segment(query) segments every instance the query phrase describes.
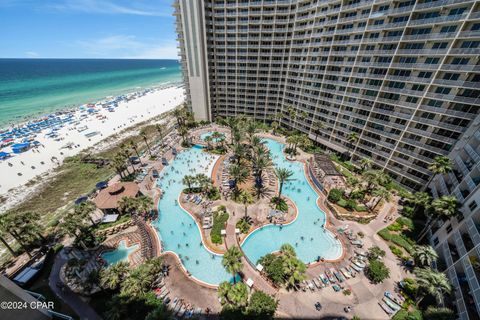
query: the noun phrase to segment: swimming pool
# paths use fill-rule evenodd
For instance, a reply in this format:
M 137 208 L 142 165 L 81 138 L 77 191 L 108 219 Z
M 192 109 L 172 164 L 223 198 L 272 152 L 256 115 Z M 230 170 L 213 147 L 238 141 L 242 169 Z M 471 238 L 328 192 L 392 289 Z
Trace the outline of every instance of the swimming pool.
M 298 211 L 298 215 L 295 221 L 288 225 L 280 226 L 268 225 L 255 231 L 246 238 L 242 245 L 242 249 L 250 260 L 255 264 L 258 259 L 266 254 L 279 250 L 282 244 L 287 243 L 291 244 L 295 249 L 298 257 L 305 263 L 316 261 L 318 257 L 334 260 L 340 257 L 342 253 L 342 246 L 340 241 L 336 240 L 333 234 L 323 227 L 325 223 L 326 219 L 325 213 L 317 206 L 316 202 L 318 195 L 309 184 L 304 172 L 304 165 L 300 162 L 291 162 L 287 160 L 282 152 L 284 145 L 272 139 L 263 139 L 270 151 L 274 165 L 278 168 L 287 168 L 293 172 L 292 178 L 284 184 L 282 194 L 290 198 L 296 204 Z
M 198 226 L 194 219 L 178 205 L 178 198 L 180 194 L 185 187 L 182 183 L 183 177 L 188 174 L 194 174 L 203 173 L 209 176 L 215 162 L 219 157 L 202 152 L 202 147 L 196 146 L 178 154 L 174 160 L 167 167 L 162 170 L 158 183 L 164 194 L 158 205 L 159 213 L 158 219 L 152 223 L 156 230 L 163 245 L 164 251 L 171 251 L 176 253 L 181 260 L 184 266 L 193 277 L 209 284 L 217 285 L 223 281 L 231 281 L 232 276 L 226 272 L 221 263 L 223 256 L 215 254 L 209 251 L 203 246 L 200 231 Z
M 126 242 L 125 240 L 121 240 L 118 246 L 115 250 L 102 253 L 101 256 L 107 263 L 108 265 L 112 265 L 123 261 L 128 262 L 128 256 L 140 247 L 137 243 L 129 247 L 127 247 Z
M 205 141 L 205 139 L 213 134 L 213 132 L 208 132 L 201 134 L 200 137 L 201 140 Z M 215 138 L 211 140 L 214 142 L 218 142 L 222 140 L 222 138 Z M 222 132 L 221 134 L 223 137 L 224 140 L 225 136 Z

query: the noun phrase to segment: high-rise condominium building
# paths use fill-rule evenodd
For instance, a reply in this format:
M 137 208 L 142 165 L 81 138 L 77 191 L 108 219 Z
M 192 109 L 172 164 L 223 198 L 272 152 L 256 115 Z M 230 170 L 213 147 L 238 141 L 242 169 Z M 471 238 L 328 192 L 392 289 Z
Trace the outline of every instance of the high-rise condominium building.
M 209 120 L 242 114 L 266 121 L 276 119 L 285 126 L 297 129 L 328 148 L 341 152 L 351 151 L 354 159 L 371 157 L 378 168 L 387 170 L 398 182 L 412 189 L 421 189 L 431 177 L 427 167 L 436 155 L 449 155 L 454 145 L 472 124 L 480 108 L 480 64 L 480 1 L 456 0 L 330 0 L 176 0 L 174 5 L 188 103 L 197 118 Z
M 441 222 L 433 225 L 430 231 L 430 243 L 437 250 L 439 257 L 438 269 L 445 272 L 451 281 L 454 288 L 454 295 L 458 314 L 460 319 L 480 319 L 480 177 L 480 114 L 472 126 L 464 134 L 460 140 L 454 147 L 449 156 L 453 164 L 453 170 L 448 175 L 437 175 L 430 186 L 433 196 L 454 195 L 462 205 L 460 215 L 451 219 L 445 223 Z

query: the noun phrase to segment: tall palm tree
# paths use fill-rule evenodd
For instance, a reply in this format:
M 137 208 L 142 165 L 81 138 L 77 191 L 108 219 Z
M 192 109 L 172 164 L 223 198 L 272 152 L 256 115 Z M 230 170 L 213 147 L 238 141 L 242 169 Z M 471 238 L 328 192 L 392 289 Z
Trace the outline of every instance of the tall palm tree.
M 182 137 L 183 143 L 183 144 L 188 146 L 189 144 L 189 129 L 183 126 L 181 127 L 179 127 L 178 130 L 179 135 Z
M 191 191 L 193 185 L 196 181 L 195 177 L 190 175 L 185 175 L 182 180 L 182 183 L 187 186 L 188 190 Z
M 371 168 L 373 163 L 373 160 L 371 158 L 365 157 L 360 160 L 361 171 L 364 172 Z
M 227 296 L 229 301 L 234 307 L 239 308 L 243 308 L 247 306 L 248 302 L 248 289 L 245 283 L 241 282 L 233 285 L 228 292 Z
M 415 245 L 414 247 L 413 256 L 417 264 L 421 266 L 429 266 L 435 261 L 439 258 L 437 253 L 431 246 L 427 245 Z
M 386 189 L 384 187 L 380 187 L 373 190 L 372 195 L 378 197 L 378 199 L 372 209 L 372 210 L 376 210 L 375 209 L 381 201 L 385 199 L 385 200 L 390 201 L 391 197 L 391 193 Z
M 5 238 L 8 233 L 8 231 L 7 231 L 9 227 L 7 223 L 5 218 L 6 216 L 6 214 L 2 214 L 4 215 L 0 215 L 0 241 L 8 250 L 13 256 L 17 256 L 17 254 L 13 249 Z
M 130 197 L 122 197 L 118 202 L 118 210 L 123 213 L 128 213 L 132 214 L 133 213 L 137 210 L 137 205 L 138 205 L 134 198 Z
M 144 128 L 140 133 L 140 134 L 146 145 L 149 152 L 149 155 L 152 156 L 152 153 L 150 147 L 148 143 L 148 135 L 146 130 Z
M 257 125 L 253 119 L 248 119 L 247 122 L 247 124 L 245 128 L 245 132 L 247 135 L 247 137 L 250 141 L 253 136 L 254 136 L 257 131 Z
M 74 206 L 74 213 L 78 215 L 84 219 L 89 219 L 93 226 L 95 223 L 91 217 L 91 215 L 96 209 L 96 205 L 91 201 L 86 201 Z
M 284 184 L 293 174 L 293 172 L 285 168 L 279 168 L 275 170 L 275 174 L 279 181 L 279 187 L 278 196 L 276 197 L 280 198 L 281 196 Z
M 211 135 L 210 135 L 206 137 L 205 136 L 204 140 L 207 144 L 207 150 L 211 150 L 212 148 L 211 141 L 212 143 L 213 139 Z
M 459 210 L 460 204 L 455 196 L 450 196 L 444 195 L 432 201 L 431 206 L 431 211 L 437 216 L 441 219 L 446 220 L 450 218 L 459 214 Z
M 210 190 L 212 187 L 212 181 L 207 175 L 203 174 L 198 174 L 194 177 L 195 181 L 199 187 L 201 189 L 202 193 L 207 194 Z
M 230 167 L 229 172 L 233 179 L 234 179 L 235 185 L 235 190 L 238 191 L 238 185 L 245 182 L 247 180 L 248 176 L 248 172 L 247 168 L 238 164 L 235 164 Z
M 236 160 L 237 164 L 239 164 L 244 157 L 246 152 L 244 145 L 240 143 L 234 143 L 233 146 L 232 150 Z
M 131 151 L 127 144 L 123 143 L 121 144 L 120 145 L 120 153 L 124 159 L 126 159 L 129 161 L 132 168 L 133 172 L 135 172 L 135 169 L 133 161 L 130 159 L 131 153 Z
M 253 203 L 254 203 L 253 197 L 250 192 L 246 191 L 247 190 L 242 190 L 239 195 L 238 199 L 244 206 L 244 216 L 247 217 L 247 210 L 249 205 Z
M 161 125 L 157 124 L 155 126 L 155 130 L 156 130 L 159 136 L 159 140 L 163 145 L 164 131 L 165 130 L 163 130 Z
M 239 248 L 235 246 L 231 246 L 225 253 L 222 259 L 222 264 L 227 271 L 227 272 L 231 273 L 233 277 L 234 283 L 236 283 L 236 277 L 237 273 L 241 271 L 243 268 L 243 264 L 241 260 L 242 256 L 242 254 Z
M 112 290 L 117 290 L 127 276 L 129 271 L 129 262 L 119 262 L 107 268 L 101 270 L 100 275 L 100 285 L 105 288 Z
M 231 144 L 233 144 L 234 134 L 234 132 L 236 128 L 237 123 L 237 119 L 233 117 L 228 117 L 225 119 L 225 123 L 228 128 L 229 126 L 231 139 Z
M 306 265 L 301 261 L 295 257 L 285 257 L 283 261 L 283 269 L 286 279 L 287 284 L 291 287 L 295 286 L 298 283 L 306 279 L 305 272 L 306 274 Z
M 315 140 L 316 142 L 320 131 L 324 129 L 326 127 L 321 119 L 318 119 L 318 121 L 314 122 L 313 127 L 314 128 L 312 128 L 315 133 Z
M 349 151 L 351 152 L 352 148 L 353 150 L 354 145 L 359 139 L 358 133 L 356 132 L 350 132 L 347 136 L 347 140 L 349 144 Z
M 114 169 L 116 172 L 120 177 L 120 178 L 124 178 L 124 176 L 123 174 L 126 169 L 129 174 L 127 165 L 125 163 L 125 159 L 123 155 L 124 154 L 118 153 L 111 160 L 109 164 L 110 168 Z
M 130 148 L 132 148 L 137 156 L 141 164 L 142 164 L 141 158 L 136 144 L 133 140 L 130 140 L 128 144 L 129 144 Z
M 127 297 L 138 297 L 142 296 L 151 290 L 152 280 L 153 282 L 153 276 L 149 272 L 148 268 L 142 266 L 136 269 L 132 270 L 126 279 L 123 281 L 121 289 L 121 295 Z
M 277 131 L 280 125 L 279 122 L 275 121 L 274 120 L 271 124 L 272 130 L 273 135 L 276 135 L 276 131 Z
M 154 204 L 152 199 L 150 197 L 146 196 L 140 196 L 136 198 L 134 198 L 137 206 L 137 210 L 140 212 L 142 212 L 146 217 L 147 212 L 148 212 L 152 209 L 153 205 Z
M 437 302 L 441 303 L 444 294 L 450 294 L 452 290 L 452 287 L 448 279 L 444 273 L 439 272 L 435 271 L 430 268 L 416 268 L 414 271 L 417 277 L 417 281 L 419 292 L 417 300 L 417 305 L 427 295 L 434 297 Z
M 426 185 L 427 188 L 428 186 L 436 175 L 440 174 L 442 175 L 451 172 L 453 168 L 453 164 L 451 160 L 446 156 L 438 156 L 434 158 L 432 163 L 428 166 L 428 170 L 430 170 L 433 174 Z

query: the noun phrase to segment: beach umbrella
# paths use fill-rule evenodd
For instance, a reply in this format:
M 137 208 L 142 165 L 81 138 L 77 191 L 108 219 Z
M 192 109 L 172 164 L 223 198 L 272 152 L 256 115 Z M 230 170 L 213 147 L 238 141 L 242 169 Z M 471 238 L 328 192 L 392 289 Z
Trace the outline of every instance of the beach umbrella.
M 108 182 L 104 181 L 100 181 L 102 182 L 98 182 L 96 185 L 96 188 L 100 190 L 100 189 L 104 189 L 105 188 L 108 186 Z
M 81 197 L 80 197 L 75 200 L 75 204 L 77 205 L 82 203 L 88 200 L 88 197 L 87 196 L 83 196 Z
M 5 152 L 0 152 L 0 160 L 3 160 L 9 157 L 10 155 L 9 153 Z

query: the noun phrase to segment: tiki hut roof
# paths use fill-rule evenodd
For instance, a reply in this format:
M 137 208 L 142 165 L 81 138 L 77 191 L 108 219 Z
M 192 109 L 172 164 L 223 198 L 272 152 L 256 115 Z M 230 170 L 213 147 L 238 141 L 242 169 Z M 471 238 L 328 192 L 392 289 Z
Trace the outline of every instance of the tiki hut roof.
M 112 185 L 100 191 L 99 193 L 93 201 L 99 209 L 118 209 L 118 202 L 124 197 L 136 197 L 139 192 L 139 186 L 134 182 L 120 182 Z

